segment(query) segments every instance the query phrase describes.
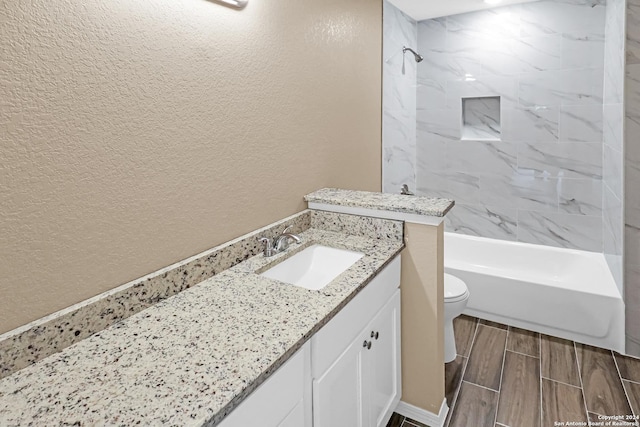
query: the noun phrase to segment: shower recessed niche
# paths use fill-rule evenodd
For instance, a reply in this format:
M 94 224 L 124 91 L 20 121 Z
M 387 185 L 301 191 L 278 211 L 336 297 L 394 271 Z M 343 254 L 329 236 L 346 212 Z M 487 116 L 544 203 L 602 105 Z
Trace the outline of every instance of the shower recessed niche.
M 489 96 L 485 97 L 478 97 L 462 98 L 462 125 L 461 140 L 468 140 L 501 141 L 501 135 L 500 98 L 501 96 Z

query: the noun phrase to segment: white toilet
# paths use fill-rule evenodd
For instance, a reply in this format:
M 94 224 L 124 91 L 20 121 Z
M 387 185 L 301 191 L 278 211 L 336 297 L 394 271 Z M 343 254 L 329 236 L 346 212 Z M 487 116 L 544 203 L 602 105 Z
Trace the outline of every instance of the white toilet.
M 445 348 L 444 359 L 445 363 L 453 361 L 456 357 L 456 348 L 453 324 L 453 319 L 461 315 L 467 304 L 469 296 L 469 292 L 465 283 L 458 277 L 445 273 L 444 276 L 444 336 Z

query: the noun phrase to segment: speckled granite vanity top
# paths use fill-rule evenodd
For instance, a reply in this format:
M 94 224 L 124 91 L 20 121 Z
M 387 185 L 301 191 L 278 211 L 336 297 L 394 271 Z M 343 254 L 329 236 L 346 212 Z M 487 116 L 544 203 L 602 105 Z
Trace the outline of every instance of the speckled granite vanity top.
M 438 217 L 443 217 L 455 205 L 453 200 L 446 199 L 383 193 L 360 191 L 346 190 L 331 188 L 325 188 L 316 191 L 305 196 L 306 202 L 334 205 L 338 205 L 359 208 L 381 210 Z
M 370 238 L 311 228 L 300 234 L 304 244 L 291 246 L 287 252 L 268 258 L 257 255 L 90 337 L 0 380 L 0 425 L 135 425 L 215 425 L 284 362 L 370 281 L 404 247 L 401 238 Z M 254 274 L 268 264 L 280 261 L 313 243 L 364 252 L 364 257 L 320 291 L 312 291 L 274 281 Z

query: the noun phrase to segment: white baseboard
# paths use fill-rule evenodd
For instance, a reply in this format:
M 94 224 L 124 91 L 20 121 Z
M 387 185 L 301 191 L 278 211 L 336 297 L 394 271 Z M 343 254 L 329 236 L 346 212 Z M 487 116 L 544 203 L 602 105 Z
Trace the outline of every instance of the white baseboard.
M 432 427 L 443 427 L 449 408 L 446 403 L 446 399 L 443 399 L 438 415 L 410 404 L 400 401 L 395 411 L 399 414 Z

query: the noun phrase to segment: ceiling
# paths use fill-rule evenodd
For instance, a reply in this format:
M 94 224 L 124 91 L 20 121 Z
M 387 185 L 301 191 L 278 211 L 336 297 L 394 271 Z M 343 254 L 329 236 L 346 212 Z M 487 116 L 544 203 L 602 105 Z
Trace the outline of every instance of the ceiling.
M 530 2 L 535 0 L 503 0 L 499 3 L 490 5 L 481 0 L 389 0 L 389 2 L 417 21 L 439 17 L 463 13 L 513 4 Z

